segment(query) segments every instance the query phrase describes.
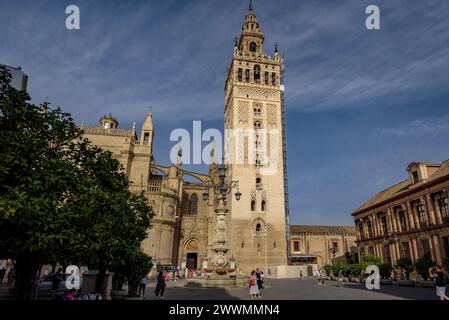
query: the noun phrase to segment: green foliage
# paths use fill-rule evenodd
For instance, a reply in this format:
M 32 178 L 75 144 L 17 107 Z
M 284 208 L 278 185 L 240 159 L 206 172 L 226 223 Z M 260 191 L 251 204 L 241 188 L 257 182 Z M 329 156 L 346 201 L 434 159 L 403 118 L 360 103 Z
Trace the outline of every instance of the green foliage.
M 25 92 L 16 90 L 9 85 L 10 77 L 5 68 L 0 68 L 0 176 L 0 259 L 9 258 L 16 261 L 16 283 L 18 287 L 17 296 L 22 299 L 31 299 L 33 290 L 33 284 L 38 270 L 42 264 L 59 262 L 77 264 L 93 256 L 97 257 L 100 274 L 105 272 L 108 266 L 117 261 L 122 261 L 136 252 L 147 233 L 153 213 L 144 196 L 132 194 L 129 190 L 129 182 L 120 164 L 111 154 L 91 145 L 87 139 L 83 139 L 83 133 L 68 115 L 57 108 L 52 111 L 47 103 L 37 106 L 29 103 L 30 98 Z
M 354 276 L 357 277 L 361 275 L 362 269 L 363 268 L 361 264 L 357 263 L 358 264 L 350 264 L 348 270 L 349 268 L 349 274 Z
M 408 280 L 409 278 L 410 273 L 414 270 L 414 268 L 412 260 L 409 258 L 400 258 L 402 259 L 398 259 L 396 263 L 396 268 L 398 268 L 404 271 L 406 279 Z
M 378 266 L 382 264 L 382 260 L 378 257 L 372 254 L 363 254 L 361 258 L 361 263 L 363 263 L 369 265 L 376 265 Z
M 378 264 L 380 275 L 383 279 L 389 279 L 391 276 L 392 269 L 393 269 L 391 265 L 386 263 L 381 263 L 379 266 Z
M 326 264 L 328 265 L 324 265 L 323 268 L 328 276 L 329 274 L 330 276 L 333 267 L 332 265 Z
M 416 270 L 421 276 L 425 281 L 428 280 L 429 276 L 429 268 L 433 267 L 435 264 L 433 260 L 432 260 L 430 256 L 425 256 L 415 261 L 415 266 Z

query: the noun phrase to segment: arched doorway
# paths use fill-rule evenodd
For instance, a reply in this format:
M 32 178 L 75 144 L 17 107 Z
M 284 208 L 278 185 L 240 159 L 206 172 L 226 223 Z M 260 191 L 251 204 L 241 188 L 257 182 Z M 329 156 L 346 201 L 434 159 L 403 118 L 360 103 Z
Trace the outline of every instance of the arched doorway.
M 189 269 L 198 269 L 199 265 L 199 255 L 198 257 L 199 251 L 199 244 L 197 240 L 193 239 L 188 242 L 186 246 L 185 253 L 186 251 L 186 268 Z

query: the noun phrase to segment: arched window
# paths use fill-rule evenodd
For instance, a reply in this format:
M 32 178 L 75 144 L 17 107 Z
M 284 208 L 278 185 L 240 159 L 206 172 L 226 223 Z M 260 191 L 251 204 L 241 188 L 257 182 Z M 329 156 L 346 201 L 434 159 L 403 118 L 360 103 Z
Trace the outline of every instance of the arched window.
M 261 203 L 261 211 L 266 211 L 266 202 L 264 199 Z
M 262 231 L 262 228 L 260 223 L 257 223 L 256 228 L 256 232 L 258 232 Z
M 256 203 L 255 200 L 252 200 L 251 203 L 251 211 L 255 211 L 256 207 Z
M 255 129 L 259 129 L 262 128 L 262 124 L 261 121 L 257 121 L 259 120 L 255 121 L 254 122 L 254 127 Z
M 253 110 L 254 111 L 254 115 L 257 116 L 261 116 L 261 107 L 257 105 L 256 105 Z
M 256 52 L 257 48 L 257 44 L 255 42 L 251 42 L 250 45 L 250 51 L 252 52 Z
M 195 193 L 191 195 L 189 205 L 189 214 L 191 215 L 195 215 L 197 214 L 198 202 L 198 197 Z
M 260 83 L 260 65 L 255 65 L 254 68 L 254 80 L 256 83 Z
M 256 180 L 256 188 L 257 190 L 261 190 L 263 188 L 262 181 L 260 177 L 257 177 Z

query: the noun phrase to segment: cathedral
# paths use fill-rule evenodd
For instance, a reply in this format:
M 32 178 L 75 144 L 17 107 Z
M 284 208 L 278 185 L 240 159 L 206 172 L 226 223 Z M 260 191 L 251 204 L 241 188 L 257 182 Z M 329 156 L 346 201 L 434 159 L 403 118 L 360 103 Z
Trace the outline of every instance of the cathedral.
M 274 267 L 287 265 L 289 235 L 287 178 L 283 97 L 284 89 L 282 81 L 284 64 L 276 46 L 272 57 L 264 51 L 264 34 L 250 3 L 244 20 L 240 37 L 236 41 L 232 52 L 232 59 L 225 77 L 224 98 L 224 131 L 232 131 L 231 138 L 225 141 L 224 153 L 229 181 L 238 181 L 238 191 L 241 196 L 237 201 L 233 191 L 226 201 L 226 253 L 234 270 L 245 274 L 258 267 L 267 270 Z M 146 116 L 140 133 L 136 132 L 135 125 L 130 129 L 121 129 L 117 120 L 112 115 L 101 117 L 99 127 L 82 126 L 86 137 L 96 145 L 112 152 L 115 158 L 121 162 L 131 182 L 132 192 L 144 192 L 154 211 L 155 215 L 148 237 L 142 244 L 144 251 L 151 256 L 157 268 L 205 269 L 211 264 L 216 251 L 217 215 L 217 198 L 210 184 L 219 179 L 219 165 L 217 160 L 210 165 L 208 175 L 184 170 L 180 161 L 168 167 L 155 164 L 153 154 L 153 118 L 151 113 Z

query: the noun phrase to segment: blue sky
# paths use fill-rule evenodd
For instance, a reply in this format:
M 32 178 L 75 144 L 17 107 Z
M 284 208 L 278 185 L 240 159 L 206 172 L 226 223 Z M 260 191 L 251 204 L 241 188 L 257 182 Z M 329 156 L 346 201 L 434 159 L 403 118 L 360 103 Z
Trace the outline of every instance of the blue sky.
M 440 162 L 449 158 L 449 2 L 445 0 L 409 1 L 362 0 L 328 1 L 304 0 L 255 0 L 253 6 L 265 36 L 265 52 L 273 54 L 273 44 L 277 41 L 286 58 L 285 73 L 290 207 L 292 223 L 337 225 L 353 223 L 351 212 L 376 193 L 406 177 L 405 167 L 412 161 Z M 62 1 L 0 0 L 0 26 L 1 30 L 0 63 L 21 67 L 30 77 L 29 90 L 35 103 L 45 99 L 71 113 L 77 122 L 96 124 L 101 115 L 111 113 L 119 119 L 121 127 L 130 127 L 133 120 L 140 124 L 152 105 L 156 131 L 154 148 L 157 162 L 165 164 L 169 163 L 170 133 L 175 128 L 192 128 L 192 120 L 203 120 L 203 128 L 222 128 L 224 79 L 232 54 L 234 38 L 239 35 L 248 2 L 243 0 L 107 1 L 94 0 Z M 70 31 L 65 28 L 65 7 L 75 3 L 81 8 L 81 31 Z M 368 31 L 365 27 L 365 8 L 371 4 L 379 5 L 381 13 L 381 31 Z M 205 167 L 189 166 L 189 169 L 204 171 Z

